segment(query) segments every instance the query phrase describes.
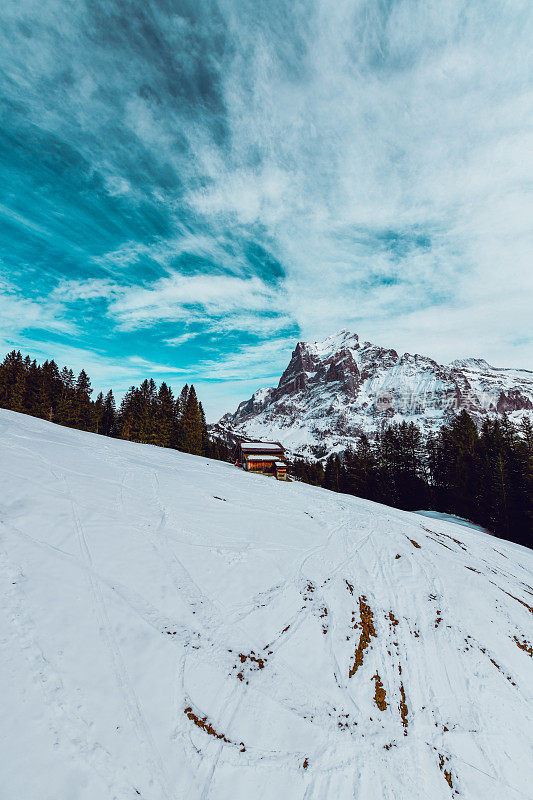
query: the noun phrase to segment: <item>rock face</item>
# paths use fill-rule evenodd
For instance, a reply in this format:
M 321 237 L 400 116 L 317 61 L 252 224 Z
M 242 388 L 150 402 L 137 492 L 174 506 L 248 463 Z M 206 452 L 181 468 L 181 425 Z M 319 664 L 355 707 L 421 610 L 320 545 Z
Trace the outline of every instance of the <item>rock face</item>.
M 357 334 L 343 331 L 318 343 L 299 342 L 277 386 L 259 389 L 250 399 L 240 404 L 235 412 L 226 414 L 211 430 L 227 439 L 249 437 L 280 440 L 290 452 L 306 455 L 322 455 L 333 450 L 344 449 L 361 431 L 372 435 L 383 421 L 413 421 L 426 432 L 434 431 L 465 408 L 479 424 L 487 417 L 506 413 L 515 421 L 526 415 L 533 417 L 533 371 L 495 368 L 482 359 L 462 359 L 443 366 L 427 356 L 404 354 L 366 342 L 360 342 Z

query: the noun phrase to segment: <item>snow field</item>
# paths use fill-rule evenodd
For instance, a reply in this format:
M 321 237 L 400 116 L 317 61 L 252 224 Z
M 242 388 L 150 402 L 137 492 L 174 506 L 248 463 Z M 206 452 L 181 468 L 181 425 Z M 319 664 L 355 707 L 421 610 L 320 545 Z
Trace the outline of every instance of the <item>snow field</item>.
M 396 800 L 464 798 L 532 798 L 533 555 L 530 551 L 475 530 L 307 486 L 244 473 L 227 464 L 61 428 L 41 420 L 0 410 L 0 564 L 3 596 L 0 611 L 2 689 L 0 798 L 10 800 L 240 800 L 246 798 L 305 800 Z

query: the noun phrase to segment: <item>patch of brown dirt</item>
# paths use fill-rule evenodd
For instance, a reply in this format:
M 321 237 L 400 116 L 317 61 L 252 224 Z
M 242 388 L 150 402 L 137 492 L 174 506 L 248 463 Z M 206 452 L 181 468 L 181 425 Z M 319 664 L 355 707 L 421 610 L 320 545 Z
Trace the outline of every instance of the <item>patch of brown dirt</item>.
M 185 715 L 198 727 L 211 736 L 230 744 L 234 744 L 224 734 L 218 733 L 208 720 L 206 716 L 202 717 L 195 714 L 190 706 L 189 706 L 184 709 Z
M 451 770 L 446 770 L 445 768 L 447 760 L 443 755 L 439 753 L 439 767 L 444 776 L 445 779 L 449 786 L 452 790 L 454 789 L 453 784 Z
M 378 708 L 382 711 L 386 710 L 388 706 L 386 699 L 386 692 L 378 672 L 372 678 L 375 682 L 375 687 L 374 700 Z
M 412 539 L 409 539 L 409 540 L 413 545 L 415 547 L 419 549 L 421 549 L 421 545 L 420 547 L 419 543 Z
M 404 736 L 408 735 L 407 734 L 408 720 L 408 708 L 406 702 L 405 689 L 404 691 L 403 681 L 400 684 L 400 694 L 401 698 L 399 706 L 400 714 L 402 722 L 404 729 Z
M 397 626 L 399 624 L 399 620 L 395 618 L 395 616 L 393 612 L 391 610 L 388 615 L 389 618 L 393 627 Z
M 363 594 L 359 599 L 360 622 L 361 634 L 354 658 L 354 662 L 349 671 L 349 678 L 353 677 L 358 668 L 362 665 L 365 651 L 369 646 L 371 637 L 377 637 L 375 630 L 373 620 L 373 613 L 366 601 L 366 598 Z M 352 616 L 352 621 L 355 619 Z
M 250 663 L 249 667 L 251 671 L 255 671 L 264 669 L 266 663 L 265 659 L 259 656 L 256 656 L 253 650 L 248 654 L 239 653 L 238 655 L 240 660 L 243 664 L 249 661 Z
M 529 644 L 525 638 L 523 638 L 523 641 L 520 641 L 518 637 L 514 636 L 513 638 L 518 647 L 522 650 L 529 654 L 530 657 L 533 657 L 533 647 Z

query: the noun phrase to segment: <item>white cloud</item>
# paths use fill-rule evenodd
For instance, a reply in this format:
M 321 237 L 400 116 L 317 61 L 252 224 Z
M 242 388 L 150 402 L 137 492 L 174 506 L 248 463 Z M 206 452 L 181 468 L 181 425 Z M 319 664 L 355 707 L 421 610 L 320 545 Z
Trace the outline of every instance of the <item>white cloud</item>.
M 101 298 L 110 298 L 114 296 L 119 292 L 119 287 L 110 280 L 98 279 L 77 280 L 73 279 L 63 281 L 58 284 L 51 293 L 50 297 L 58 301 L 65 303 L 69 303 L 77 301 L 83 301 Z
M 0 341 L 13 344 L 19 339 L 21 333 L 31 328 L 38 328 L 57 333 L 71 335 L 76 333 L 76 325 L 62 313 L 63 309 L 57 302 L 44 303 L 41 299 L 31 300 L 22 296 L 6 283 L 0 283 L 0 318 L 1 322 Z
M 201 321 L 207 318 L 244 311 L 259 314 L 279 307 L 282 298 L 277 290 L 256 277 L 242 278 L 222 274 L 218 275 L 199 274 L 187 276 L 174 273 L 170 278 L 163 278 L 153 284 L 149 288 L 131 287 L 119 290 L 111 298 L 108 308 L 109 315 L 114 318 L 122 330 L 132 330 L 163 321 Z
M 333 3 L 323 0 L 305 11 L 295 34 L 296 12 L 278 29 L 284 9 L 270 6 L 267 31 L 258 35 L 253 16 L 230 10 L 226 15 L 237 42 L 232 61 L 221 64 L 231 146 L 224 157 L 202 145 L 197 155 L 210 180 L 188 194 L 189 203 L 200 213 L 237 225 L 263 224 L 286 270 L 287 306 L 305 337 L 321 335 L 344 325 L 373 327 L 374 316 L 388 313 L 388 331 L 399 336 L 411 320 L 410 339 L 418 336 L 409 301 L 430 306 L 437 350 L 443 351 L 455 332 L 449 328 L 456 308 L 481 329 L 487 324 L 485 296 L 495 297 L 490 325 L 477 337 L 478 345 L 495 351 L 503 348 L 513 360 L 512 335 L 525 337 L 530 327 L 530 313 L 508 300 L 508 282 L 529 298 L 533 297 L 531 208 L 533 93 L 525 90 L 532 67 L 533 16 L 527 4 L 464 3 L 453 0 L 436 5 L 408 2 L 387 5 L 347 0 Z M 378 250 L 377 237 L 384 231 L 427 233 L 431 246 L 399 255 L 394 248 Z M 395 291 L 386 283 L 368 289 L 368 273 L 385 276 L 400 271 L 401 287 Z M 519 355 L 533 365 L 533 350 L 523 347 Z M 355 244 L 360 231 L 368 232 L 367 243 Z M 297 47 L 293 69 L 287 64 L 296 41 Z
M 175 337 L 168 338 L 164 340 L 165 344 L 174 347 L 179 347 L 192 339 L 197 337 L 200 334 L 196 333 L 188 332 Z
M 200 379 L 205 379 L 229 381 L 248 381 L 251 373 L 257 376 L 257 381 L 267 381 L 267 385 L 274 385 L 278 383 L 281 372 L 286 366 L 296 342 L 293 337 L 284 337 L 247 346 L 240 347 L 237 351 L 225 356 L 223 355 L 212 360 L 205 360 L 196 371 Z M 240 395 L 240 400 L 245 399 Z

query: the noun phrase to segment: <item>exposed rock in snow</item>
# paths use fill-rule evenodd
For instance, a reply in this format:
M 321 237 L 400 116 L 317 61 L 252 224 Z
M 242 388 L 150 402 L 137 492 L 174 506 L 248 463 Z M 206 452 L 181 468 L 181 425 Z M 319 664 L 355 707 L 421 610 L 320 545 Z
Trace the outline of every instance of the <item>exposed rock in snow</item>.
M 281 441 L 290 452 L 308 455 L 322 455 L 332 450 L 345 448 L 361 430 L 371 435 L 383 421 L 412 421 L 427 431 L 434 431 L 463 408 L 479 423 L 488 416 L 506 413 L 517 421 L 525 414 L 533 416 L 533 373 L 526 370 L 494 368 L 482 359 L 461 359 L 444 366 L 423 355 L 402 354 L 365 342 L 361 343 L 356 334 L 343 331 L 318 343 L 297 343 L 290 362 L 276 387 L 258 389 L 249 400 L 240 404 L 235 413 L 228 413 L 212 428 L 213 432 L 228 439 L 235 437 L 271 438 Z
M 533 774 L 531 693 L 533 588 L 533 552 L 452 522 L 422 517 L 294 482 L 282 483 L 201 458 L 64 428 L 0 409 L 0 566 L 3 588 L 0 609 L 2 712 L 0 719 L 0 795 L 11 800 L 250 800 L 353 800 L 435 800 L 530 797 Z

